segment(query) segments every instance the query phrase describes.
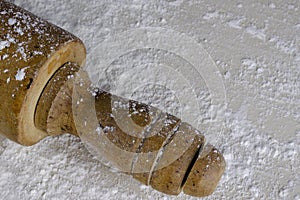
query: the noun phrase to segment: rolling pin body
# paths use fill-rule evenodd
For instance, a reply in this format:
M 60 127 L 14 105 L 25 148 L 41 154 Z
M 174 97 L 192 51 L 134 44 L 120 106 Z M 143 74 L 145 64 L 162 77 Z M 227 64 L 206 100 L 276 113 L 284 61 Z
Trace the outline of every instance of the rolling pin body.
M 108 145 L 101 149 L 101 154 L 125 173 L 130 174 L 141 182 L 167 194 L 176 195 L 183 191 L 187 194 L 195 196 L 207 196 L 213 192 L 225 169 L 225 162 L 222 154 L 210 145 L 205 145 L 204 135 L 186 123 L 174 116 L 163 112 L 156 108 L 139 102 L 122 98 L 98 89 L 94 94 L 85 92 L 82 98 L 92 100 L 93 104 L 87 103 L 87 109 L 74 113 L 73 90 L 76 83 L 74 78 L 85 62 L 86 53 L 84 45 L 78 38 L 66 31 L 10 3 L 0 0 L 0 97 L 2 101 L 0 105 L 0 133 L 10 139 L 23 145 L 32 145 L 49 135 L 69 133 L 80 137 L 91 136 L 89 143 L 99 150 L 101 143 Z M 93 136 L 83 127 L 77 125 L 91 114 L 85 111 L 89 109 L 94 109 L 98 128 L 91 130 L 100 134 Z M 114 105 L 122 105 L 116 109 L 122 120 L 116 118 Z M 83 91 L 89 91 L 90 84 L 83 84 Z M 87 75 L 83 75 L 85 82 L 89 79 Z M 79 123 L 74 122 L 79 119 Z M 97 141 L 97 137 L 102 139 Z

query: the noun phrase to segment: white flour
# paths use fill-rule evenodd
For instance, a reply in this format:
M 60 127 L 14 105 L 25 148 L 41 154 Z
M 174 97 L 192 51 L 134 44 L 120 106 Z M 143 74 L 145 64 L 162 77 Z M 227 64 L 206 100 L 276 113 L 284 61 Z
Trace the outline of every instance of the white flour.
M 19 81 L 21 81 L 25 78 L 26 74 L 25 70 L 29 67 L 26 67 L 18 70 L 16 76 L 15 74 L 15 79 Z
M 220 124 L 212 128 L 218 138 L 215 145 L 222 151 L 227 163 L 227 168 L 215 192 L 206 199 L 300 199 L 300 48 L 300 5 L 298 0 L 268 2 L 264 1 L 228 1 L 206 0 L 202 1 L 162 0 L 153 2 L 147 1 L 89 1 L 85 0 L 55 1 L 42 1 L 16 0 L 13 2 L 63 28 L 73 33 L 83 40 L 87 47 L 89 57 L 97 56 L 89 53 L 100 43 L 112 35 L 130 28 L 149 27 L 163 27 L 183 33 L 201 43 L 218 67 L 218 75 L 223 80 L 226 91 L 227 103 L 226 111 L 220 113 Z M 0 142 L 0 193 L 2 199 L 197 199 L 181 194 L 178 198 L 162 194 L 140 184 L 128 176 L 116 173 L 110 171 L 91 156 L 79 139 L 68 135 L 64 135 L 45 139 L 32 147 L 23 147 L 7 140 Z M 0 50 L 8 47 L 13 40 L 0 41 Z M 22 68 L 15 77 L 21 79 L 26 74 Z M 133 95 L 153 96 L 142 94 L 140 87 Z M 8 23 L 15 25 L 15 21 L 11 19 Z M 131 76 L 121 78 L 127 78 L 130 82 Z M 214 138 L 211 134 L 207 138 Z

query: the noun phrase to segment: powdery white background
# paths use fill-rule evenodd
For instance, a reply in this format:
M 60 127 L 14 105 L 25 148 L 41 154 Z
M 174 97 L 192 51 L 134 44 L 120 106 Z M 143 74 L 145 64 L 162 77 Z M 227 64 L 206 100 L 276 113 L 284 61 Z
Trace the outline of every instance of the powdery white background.
M 205 199 L 300 199 L 300 158 L 299 154 L 300 142 L 300 53 L 299 49 L 300 29 L 300 4 L 298 0 L 278 1 L 219 1 L 215 0 L 191 1 L 176 0 L 146 1 L 75 1 L 17 0 L 12 2 L 73 33 L 83 40 L 88 50 L 88 56 L 92 56 L 93 48 L 110 35 L 132 28 L 147 27 L 161 27 L 175 30 L 186 34 L 202 44 L 204 48 L 210 55 L 218 67 L 219 75 L 223 80 L 226 90 L 228 104 L 221 123 L 225 128 L 222 140 L 217 146 L 223 153 L 227 162 L 226 171 L 215 192 Z M 80 139 L 69 135 L 47 138 L 32 147 L 24 147 L 7 140 L 0 139 L 0 193 L 2 199 L 196 199 L 182 194 L 177 197 L 165 195 L 140 184 L 128 176 L 112 172 L 95 159 L 85 148 Z

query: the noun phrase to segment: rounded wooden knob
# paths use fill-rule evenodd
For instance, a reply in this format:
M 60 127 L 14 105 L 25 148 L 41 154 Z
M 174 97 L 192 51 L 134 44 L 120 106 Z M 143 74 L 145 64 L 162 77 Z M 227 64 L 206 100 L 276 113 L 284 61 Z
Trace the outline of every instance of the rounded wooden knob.
M 68 89 L 72 92 L 73 104 L 72 108 L 73 118 L 78 135 L 87 146 L 90 151 L 100 160 L 107 165 L 132 176 L 144 184 L 148 185 L 157 190 L 172 195 L 177 195 L 182 191 L 187 194 L 200 197 L 209 195 L 214 191 L 225 169 L 225 161 L 222 155 L 216 148 L 209 144 L 205 144 L 205 137 L 202 133 L 173 115 L 164 112 L 154 107 L 135 101 L 116 96 L 93 86 L 89 79 L 88 73 L 80 69 L 75 79 L 74 87 Z M 61 97 L 58 99 L 67 99 Z

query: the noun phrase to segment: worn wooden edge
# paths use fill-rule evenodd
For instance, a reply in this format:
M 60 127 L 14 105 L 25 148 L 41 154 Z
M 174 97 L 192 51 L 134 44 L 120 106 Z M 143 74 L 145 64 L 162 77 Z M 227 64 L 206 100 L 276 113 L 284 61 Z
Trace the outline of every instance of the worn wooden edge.
M 38 142 L 42 139 L 47 136 L 47 133 L 37 128 L 36 128 L 34 119 L 35 117 L 36 106 L 45 86 L 47 83 L 58 69 L 67 62 L 72 62 L 76 63 L 80 66 L 84 66 L 86 59 L 86 51 L 83 43 L 78 39 L 63 45 L 49 57 L 49 59 L 43 64 L 34 80 L 30 89 L 26 95 L 20 113 L 19 118 L 18 131 L 19 133 L 16 141 L 24 145 L 32 145 Z

